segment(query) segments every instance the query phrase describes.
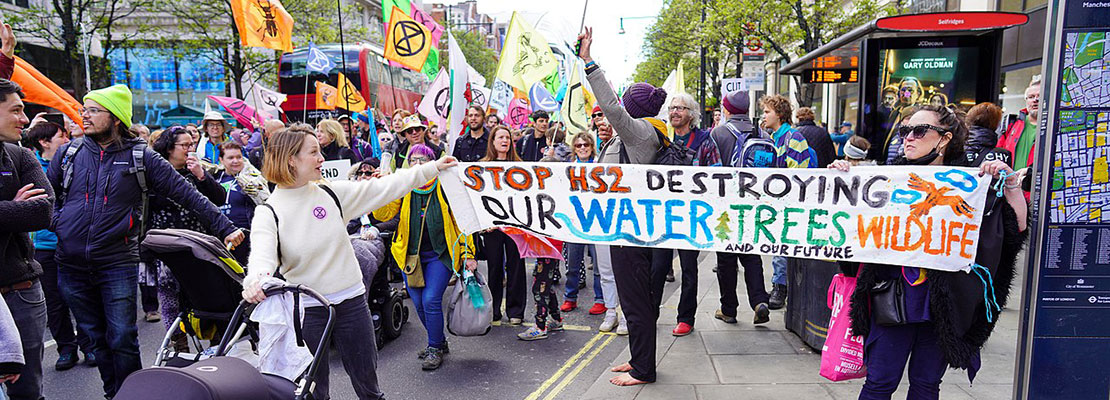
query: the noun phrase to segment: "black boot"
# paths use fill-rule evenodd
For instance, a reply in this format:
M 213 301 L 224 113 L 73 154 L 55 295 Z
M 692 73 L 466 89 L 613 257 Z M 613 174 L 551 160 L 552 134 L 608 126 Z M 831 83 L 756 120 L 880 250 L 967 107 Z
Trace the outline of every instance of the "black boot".
M 769 308 L 773 310 L 777 310 L 783 308 L 785 304 L 787 297 L 787 285 L 774 284 L 772 292 L 770 294 L 768 304 Z

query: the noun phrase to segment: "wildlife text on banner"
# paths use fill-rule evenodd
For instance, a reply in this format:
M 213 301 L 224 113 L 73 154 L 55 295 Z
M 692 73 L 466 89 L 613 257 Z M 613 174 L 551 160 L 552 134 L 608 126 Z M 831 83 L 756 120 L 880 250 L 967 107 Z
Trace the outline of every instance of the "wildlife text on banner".
M 268 48 L 288 52 L 292 52 L 294 48 L 291 39 L 294 21 L 290 14 L 285 10 L 279 0 L 231 0 L 231 7 L 235 24 L 243 46 Z
M 967 270 L 974 261 L 990 177 L 980 177 L 975 169 L 937 166 L 893 167 L 854 167 L 849 173 L 828 169 L 747 169 L 644 165 L 517 163 L 465 163 L 440 177 L 461 229 L 467 233 L 498 226 L 517 227 L 568 242 L 722 251 L 793 257 L 885 263 L 951 271 Z
M 408 16 L 402 9 L 394 7 L 391 14 L 389 26 L 386 33 L 384 52 L 384 57 L 400 64 L 409 69 L 420 72 L 432 47 L 436 46 L 431 41 L 431 34 L 426 27 Z

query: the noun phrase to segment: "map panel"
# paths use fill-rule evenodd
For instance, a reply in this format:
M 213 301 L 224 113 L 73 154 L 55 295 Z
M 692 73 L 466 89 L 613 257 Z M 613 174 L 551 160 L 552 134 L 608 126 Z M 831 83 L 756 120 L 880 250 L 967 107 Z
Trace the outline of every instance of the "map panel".
M 1066 35 L 1061 86 L 1062 88 L 1060 102 L 1061 107 L 1110 107 L 1110 47 L 1106 42 L 1107 32 L 1073 32 Z
M 1055 223 L 1100 223 L 1104 215 L 1110 217 L 1110 179 L 1108 179 L 1108 156 L 1110 156 L 1110 133 L 1107 128 L 1110 123 L 1110 112 L 1104 111 L 1065 110 L 1060 112 L 1060 129 L 1055 142 L 1055 155 L 1052 185 L 1050 192 L 1050 222 Z

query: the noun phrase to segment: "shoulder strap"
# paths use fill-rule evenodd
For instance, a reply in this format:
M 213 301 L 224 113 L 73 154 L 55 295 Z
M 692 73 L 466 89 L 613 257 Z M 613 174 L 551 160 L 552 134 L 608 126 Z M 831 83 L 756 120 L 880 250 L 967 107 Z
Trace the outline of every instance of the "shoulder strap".
M 343 210 L 340 201 L 335 193 L 331 188 L 326 185 L 317 185 L 322 189 L 332 198 L 340 212 L 340 216 L 342 219 Z
M 278 226 L 279 220 L 276 211 L 269 203 L 264 203 L 259 206 L 264 207 L 269 209 L 274 217 L 275 227 L 274 233 L 277 244 L 277 252 L 279 267 L 282 259 L 280 240 Z
M 147 219 L 146 215 L 149 205 L 149 191 L 147 179 L 145 172 L 145 163 L 144 158 L 146 147 L 146 143 L 140 143 L 131 148 L 131 152 L 133 160 L 132 167 L 128 170 L 135 175 L 142 194 L 140 213 L 140 240 L 145 236 L 146 228 L 145 224 Z
M 56 194 L 57 201 L 64 202 L 65 198 L 72 183 L 73 173 L 72 165 L 73 163 L 73 159 L 82 146 L 85 140 L 84 135 L 71 141 L 61 160 L 62 182 L 62 192 Z

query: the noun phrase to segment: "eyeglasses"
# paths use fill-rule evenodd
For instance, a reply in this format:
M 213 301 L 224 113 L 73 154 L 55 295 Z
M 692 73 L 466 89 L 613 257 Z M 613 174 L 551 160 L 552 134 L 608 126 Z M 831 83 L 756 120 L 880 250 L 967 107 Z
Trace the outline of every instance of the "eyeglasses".
M 179 147 L 190 148 L 195 146 L 195 142 L 189 141 L 191 142 L 183 142 L 175 143 L 175 146 Z
M 576 148 L 586 148 L 590 147 L 590 144 L 588 143 L 577 143 L 573 146 Z
M 604 116 L 603 113 L 600 112 L 592 114 L 592 118 L 600 118 Z
M 670 106 L 668 109 L 668 111 L 673 111 L 671 112 L 678 110 L 683 110 L 688 111 L 692 110 L 691 108 L 683 106 Z
M 373 175 L 375 171 L 369 170 L 364 170 L 356 172 L 356 176 L 371 176 Z
M 95 116 L 103 112 L 106 112 L 107 110 L 97 108 L 93 107 L 83 107 L 79 109 L 79 115 L 84 115 Z
M 429 159 L 425 157 L 413 157 L 409 158 L 409 160 L 410 165 L 414 165 L 423 164 L 429 162 Z
M 899 128 L 899 133 L 902 138 L 911 138 L 915 140 L 921 140 L 931 129 L 939 134 L 949 131 L 945 128 L 929 124 L 920 124 L 916 125 L 903 126 Z

